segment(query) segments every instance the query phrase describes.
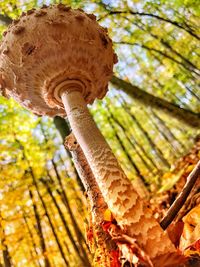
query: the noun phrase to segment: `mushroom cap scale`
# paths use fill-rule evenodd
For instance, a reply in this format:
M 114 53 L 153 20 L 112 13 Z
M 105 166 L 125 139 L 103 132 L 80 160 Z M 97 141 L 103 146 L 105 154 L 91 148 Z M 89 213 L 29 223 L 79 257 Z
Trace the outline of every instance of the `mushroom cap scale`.
M 38 10 L 34 9 L 22 14 L 20 18 L 14 21 L 5 33 L 0 48 L 0 88 L 5 96 L 12 96 L 24 106 L 39 115 L 46 115 L 53 116 L 58 115 L 65 116 L 65 111 L 61 99 L 61 95 L 62 91 L 71 90 L 80 90 L 82 93 L 86 102 L 90 104 L 97 98 L 101 99 L 106 94 L 108 82 L 112 76 L 113 68 L 113 64 L 117 61 L 112 46 L 112 42 L 108 36 L 107 31 L 96 22 L 94 15 L 84 13 L 81 9 L 74 10 L 69 7 L 60 4 L 47 7 L 45 6 Z

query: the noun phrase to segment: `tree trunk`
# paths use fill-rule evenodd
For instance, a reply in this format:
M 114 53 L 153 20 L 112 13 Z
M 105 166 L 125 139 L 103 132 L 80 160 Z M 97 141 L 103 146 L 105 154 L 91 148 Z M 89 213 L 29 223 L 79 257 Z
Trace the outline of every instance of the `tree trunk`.
M 125 110 L 133 120 L 136 124 L 145 137 L 148 141 L 151 147 L 156 153 L 159 158 L 163 163 L 163 164 L 169 168 L 170 166 L 169 162 L 167 160 L 164 156 L 162 151 L 158 148 L 152 139 L 149 134 L 144 128 L 141 124 L 137 119 L 133 113 L 128 109 L 130 108 L 127 108 L 124 102 L 124 99 L 123 101 L 122 99 L 123 103 L 122 105 Z
M 56 128 L 59 132 L 62 138 L 64 144 L 65 138 L 66 136 L 70 134 L 70 132 L 71 132 L 69 127 L 67 123 L 64 118 L 58 117 L 60 116 L 55 116 L 53 120 Z M 76 177 L 77 181 L 82 192 L 84 193 L 84 187 L 77 171 L 75 167 L 74 170 Z M 67 154 L 71 160 L 71 155 L 68 150 L 66 150 Z M 73 166 L 73 161 L 71 161 L 71 162 Z
M 46 247 L 45 240 L 43 233 L 43 231 L 39 214 L 38 209 L 33 196 L 33 191 L 32 193 L 31 189 L 27 189 L 29 190 L 29 195 L 32 201 L 34 213 L 36 221 L 36 224 L 37 228 L 36 226 L 37 231 L 40 241 L 40 245 L 42 250 L 42 254 L 44 258 L 45 266 L 46 267 L 51 267 L 50 261 L 49 260 L 47 256 L 47 251 Z
M 149 106 L 153 107 L 157 109 L 166 111 L 171 116 L 176 117 L 176 118 L 193 127 L 197 127 L 197 129 L 200 125 L 200 114 L 195 113 L 191 111 L 184 109 L 175 104 L 169 102 L 165 100 L 158 97 L 154 96 L 135 86 L 130 83 L 123 80 L 115 76 L 113 76 L 111 80 L 111 83 L 117 87 L 116 89 L 122 90 L 133 98 L 136 99 L 147 106 Z
M 28 220 L 27 220 L 25 212 L 23 210 L 23 218 L 26 226 L 28 230 L 28 231 L 31 241 L 35 254 L 36 257 L 39 258 L 39 253 L 38 253 L 36 244 L 34 240 L 34 238 L 28 223 Z M 39 267 L 43 267 L 42 266 L 39 259 L 38 261 L 37 259 L 37 263 Z M 34 256 L 33 259 L 35 258 Z M 30 244 L 29 245 L 30 247 Z
M 148 193 L 149 188 L 149 184 L 145 179 L 145 178 L 141 173 L 139 168 L 132 158 L 131 157 L 128 152 L 125 146 L 118 133 L 119 132 L 116 132 L 114 128 L 114 125 L 108 116 L 108 121 L 111 127 L 115 133 L 116 137 L 118 142 L 121 147 L 122 151 L 124 151 L 127 158 L 133 167 L 135 171 L 138 178 L 136 182 L 138 183 L 138 192 L 142 191 L 141 195 L 143 196 L 143 197 L 148 195 L 149 191 Z
M 66 266 L 70 266 L 70 265 L 65 255 L 64 251 L 60 242 L 57 234 L 54 228 L 54 226 L 53 224 L 47 208 L 47 206 L 44 201 L 39 190 L 39 188 L 32 169 L 30 166 L 29 169 L 31 176 L 33 180 L 33 183 L 35 187 L 40 200 L 42 204 L 43 208 L 45 212 L 45 216 L 47 217 L 48 221 L 54 236 L 59 249 L 59 251 L 61 254 L 62 258 L 66 265 Z
M 3 256 L 4 267 L 12 267 L 11 259 L 7 244 L 6 245 L 5 232 L 3 225 L 1 223 L 3 220 L 1 213 L 0 214 L 0 225 L 2 233 L 1 241 L 1 245 L 3 246 L 2 252 Z
M 83 242 L 87 246 L 86 242 L 81 230 L 80 229 L 75 219 L 69 203 L 69 201 L 66 192 L 65 192 L 61 177 L 60 177 L 56 164 L 54 160 L 51 161 L 56 175 L 57 180 L 61 190 L 61 196 L 65 205 L 69 215 L 72 222 L 72 225 L 74 229 L 77 236 L 77 239 Z
M 111 109 L 108 108 L 108 105 L 107 107 L 110 112 L 110 116 L 112 120 L 116 123 L 117 127 L 119 127 L 121 131 L 124 135 L 128 141 L 134 149 L 142 162 L 147 169 L 151 172 L 153 171 L 153 167 L 149 165 L 149 164 L 145 158 L 143 156 L 140 151 L 141 147 L 136 143 L 135 139 L 131 137 L 131 139 L 129 136 L 127 132 L 127 130 L 119 120 L 118 118 L 115 118 L 114 113 L 112 113 Z M 144 153 L 145 157 L 149 159 L 155 168 L 157 169 L 157 167 L 154 163 L 150 157 L 148 157 L 147 153 L 145 151 L 141 151 Z M 138 147 L 138 145 L 139 146 L 139 150 Z
M 41 181 L 45 186 L 49 195 L 51 198 L 57 210 L 66 231 L 69 238 L 76 253 L 79 258 L 84 266 L 87 267 L 91 267 L 89 260 L 85 251 L 82 246 L 81 251 L 79 249 L 68 226 L 68 224 L 60 207 L 58 204 L 56 199 L 51 191 L 51 190 L 47 182 L 43 179 L 41 179 Z

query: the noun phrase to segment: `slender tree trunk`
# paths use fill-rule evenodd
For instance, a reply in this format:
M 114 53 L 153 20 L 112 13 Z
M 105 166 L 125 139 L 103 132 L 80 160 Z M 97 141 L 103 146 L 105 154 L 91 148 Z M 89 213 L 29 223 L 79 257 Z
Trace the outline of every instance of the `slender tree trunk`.
M 138 185 L 140 186 L 143 192 L 143 195 L 148 195 L 147 190 L 149 188 L 149 184 L 145 179 L 145 177 L 141 174 L 140 170 L 136 164 L 127 151 L 127 150 L 118 133 L 119 132 L 116 132 L 114 127 L 115 127 L 112 121 L 108 116 L 107 118 L 109 123 L 111 127 L 114 132 L 118 142 L 122 149 L 122 151 L 124 151 L 127 158 L 129 160 L 133 167 L 137 175 L 141 181 L 140 181 Z
M 139 146 L 139 148 L 145 156 L 151 163 L 158 172 L 159 170 L 159 169 L 155 162 L 154 161 L 145 150 L 142 145 L 140 145 L 136 139 L 135 139 L 133 134 L 131 132 L 129 137 L 128 135 L 129 133 L 128 134 L 127 130 L 119 120 L 119 118 L 115 118 L 113 113 L 113 120 L 117 120 L 116 121 L 120 127 L 121 127 L 123 131 L 127 133 L 127 135 L 126 135 L 131 144 L 135 144 L 138 148 Z
M 127 130 L 119 120 L 118 118 L 115 118 L 114 113 L 112 113 L 111 109 L 108 108 L 108 106 L 106 107 L 109 109 L 110 113 L 110 116 L 112 120 L 113 120 L 123 133 L 128 141 L 133 147 L 140 159 L 146 168 L 151 172 L 153 171 L 153 170 L 152 166 L 150 166 L 146 159 L 143 156 L 138 148 L 138 145 L 141 150 L 140 145 L 136 144 L 135 139 L 130 139 L 129 134 L 128 136 Z M 154 161 L 153 164 L 156 169 L 158 168 L 156 167 L 158 166 L 154 165 Z M 144 150 L 143 152 L 146 157 L 146 153 Z M 147 158 L 149 159 L 148 156 Z
M 70 240 L 75 251 L 77 255 L 80 259 L 82 263 L 85 267 L 89 267 L 91 266 L 88 258 L 86 253 L 84 249 L 80 250 L 76 243 L 68 226 L 68 224 L 62 211 L 59 205 L 58 204 L 56 199 L 51 191 L 51 190 L 47 182 L 43 179 L 41 179 L 41 181 L 45 186 L 49 195 L 51 198 L 57 210 L 65 229 Z
M 45 267 L 51 267 L 50 261 L 49 260 L 47 256 L 47 250 L 45 242 L 45 240 L 41 223 L 41 220 L 39 214 L 38 209 L 33 196 L 33 193 L 30 188 L 28 189 L 30 198 L 32 200 L 34 215 L 36 220 L 37 230 L 38 235 L 40 240 L 40 246 L 42 250 L 42 254 L 44 258 Z
M 69 127 L 66 121 L 62 118 L 58 116 L 55 116 L 53 120 L 56 128 L 59 132 L 62 138 L 64 144 L 65 137 L 71 133 L 69 132 L 71 132 Z M 76 177 L 77 181 L 82 192 L 84 192 L 84 187 L 79 176 L 77 171 L 74 165 L 73 161 L 71 161 L 72 164 L 72 165 L 74 168 L 74 170 Z M 70 154 L 68 150 L 66 150 L 68 156 L 70 160 L 71 160 L 71 152 Z
M 4 226 L 2 224 L 3 219 L 0 211 L 0 226 L 2 233 L 1 241 L 1 245 L 3 246 L 2 252 L 3 256 L 4 267 L 12 267 L 11 259 L 7 244 L 6 243 L 5 233 Z
M 130 96 L 135 99 L 136 99 L 147 106 L 150 106 L 160 110 L 164 110 L 172 116 L 176 118 L 193 127 L 197 127 L 197 129 L 200 125 L 200 114 L 195 113 L 182 108 L 175 104 L 169 102 L 163 99 L 156 97 L 133 85 L 115 76 L 112 77 L 111 82 L 115 87 L 116 85 L 116 89 L 122 90 Z
M 42 206 L 45 212 L 45 216 L 47 217 L 48 221 L 54 236 L 60 252 L 63 260 L 64 261 L 66 266 L 70 266 L 68 261 L 66 257 L 58 236 L 54 228 L 54 226 L 51 219 L 50 215 L 48 211 L 47 206 L 43 199 L 39 190 L 39 188 L 32 169 L 30 166 L 29 169 L 31 176 L 33 180 L 33 183 L 35 187 L 40 200 L 42 204 Z
M 6 240 L 2 239 L 2 243 L 4 244 L 3 247 L 4 245 L 3 253 L 4 267 L 12 267 L 12 266 L 9 253 L 7 245 L 5 245 L 4 241 Z
M 178 147 L 174 147 L 172 140 L 169 139 L 168 136 L 163 129 L 159 128 L 159 124 L 155 122 L 152 118 L 148 113 L 149 112 L 145 112 L 147 111 L 143 109 L 143 111 L 146 115 L 147 116 L 150 123 L 153 127 L 158 133 L 165 142 L 166 146 L 167 144 L 172 154 L 177 155 L 177 156 L 180 155 L 180 151 L 176 148 Z
M 166 124 L 157 114 L 152 108 L 150 108 L 151 112 L 156 119 L 162 130 L 162 131 L 166 133 L 170 141 L 174 143 L 174 147 L 175 146 L 179 149 L 180 146 L 181 148 L 184 152 L 186 148 L 183 143 L 181 143 L 171 131 L 169 127 Z
M 86 217 L 86 213 L 84 207 L 84 203 L 87 203 L 83 201 L 85 201 L 85 196 L 84 196 L 85 194 L 82 194 L 82 190 L 80 194 L 76 187 L 74 183 L 72 181 L 70 184 L 70 188 L 73 192 L 73 195 L 76 200 L 76 203 L 78 203 L 78 210 L 80 214 L 81 217 L 84 218 Z M 65 166 L 65 164 L 60 154 L 59 157 L 61 165 Z M 66 172 L 67 176 L 68 175 L 67 177 L 69 177 L 68 173 Z M 85 193 L 85 189 L 84 188 L 84 193 Z
M 36 256 L 39 257 L 39 254 L 37 250 L 36 243 L 35 243 L 33 235 L 29 226 L 28 221 L 24 212 L 23 210 L 23 217 L 26 227 L 27 227 L 31 242 Z M 37 264 L 39 267 L 43 267 L 42 266 L 39 260 L 37 260 Z M 33 258 L 34 260 L 34 257 Z
M 80 229 L 75 219 L 71 208 L 69 202 L 66 192 L 65 192 L 63 183 L 57 168 L 56 164 L 54 160 L 51 161 L 56 175 L 57 180 L 61 190 L 61 196 L 65 205 L 69 215 L 72 222 L 72 225 L 74 229 L 77 236 L 77 239 L 81 241 L 87 246 L 86 242 L 81 230 Z
M 165 158 L 162 151 L 160 150 L 152 140 L 149 134 L 144 128 L 141 124 L 133 114 L 126 106 L 124 102 L 124 100 L 122 100 L 122 106 L 129 115 L 133 120 L 145 137 L 148 141 L 150 145 L 153 150 L 153 152 L 154 150 L 161 161 L 162 161 L 165 166 L 170 167 L 170 164 L 169 163 Z

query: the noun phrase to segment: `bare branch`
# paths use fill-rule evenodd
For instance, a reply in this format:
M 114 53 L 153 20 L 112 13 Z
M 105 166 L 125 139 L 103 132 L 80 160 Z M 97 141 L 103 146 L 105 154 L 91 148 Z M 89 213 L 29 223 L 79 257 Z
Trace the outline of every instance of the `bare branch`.
M 145 16 L 155 18 L 161 21 L 163 21 L 167 23 L 169 23 L 185 31 L 197 39 L 200 40 L 200 37 L 193 32 L 187 25 L 187 28 L 186 28 L 182 25 L 179 23 L 175 21 L 169 20 L 171 19 L 161 17 L 161 16 L 149 13 L 143 12 L 136 12 L 129 10 L 127 11 L 111 11 L 102 17 L 98 19 L 98 21 L 102 20 L 107 17 L 111 15 L 124 14 L 136 15 L 141 16 Z
M 196 181 L 200 175 L 200 159 L 197 164 L 193 170 L 187 178 L 187 181 L 181 192 L 172 205 L 168 211 L 165 217 L 161 220 L 160 224 L 163 229 L 165 230 L 171 223 L 176 216 L 177 214 L 184 204 L 192 189 Z

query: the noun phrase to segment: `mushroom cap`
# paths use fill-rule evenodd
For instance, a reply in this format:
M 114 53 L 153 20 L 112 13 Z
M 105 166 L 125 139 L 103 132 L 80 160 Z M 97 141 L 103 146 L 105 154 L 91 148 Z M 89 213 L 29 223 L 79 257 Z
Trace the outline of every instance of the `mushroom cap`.
M 61 91 L 79 89 L 82 93 L 86 102 L 90 104 L 97 98 L 101 99 L 107 93 L 108 84 L 113 72 L 113 65 L 118 60 L 112 48 L 112 42 L 107 34 L 107 30 L 99 25 L 96 21 L 96 17 L 92 14 L 86 14 L 80 9 L 74 10 L 60 3 L 59 5 L 45 6 L 38 10 L 32 9 L 27 12 L 22 14 L 18 20 L 14 20 L 4 35 L 0 49 L 0 88 L 4 96 L 8 97 L 12 96 L 21 104 L 25 107 L 31 110 L 36 114 L 53 116 L 57 115 L 64 116 L 65 112 L 61 99 Z

